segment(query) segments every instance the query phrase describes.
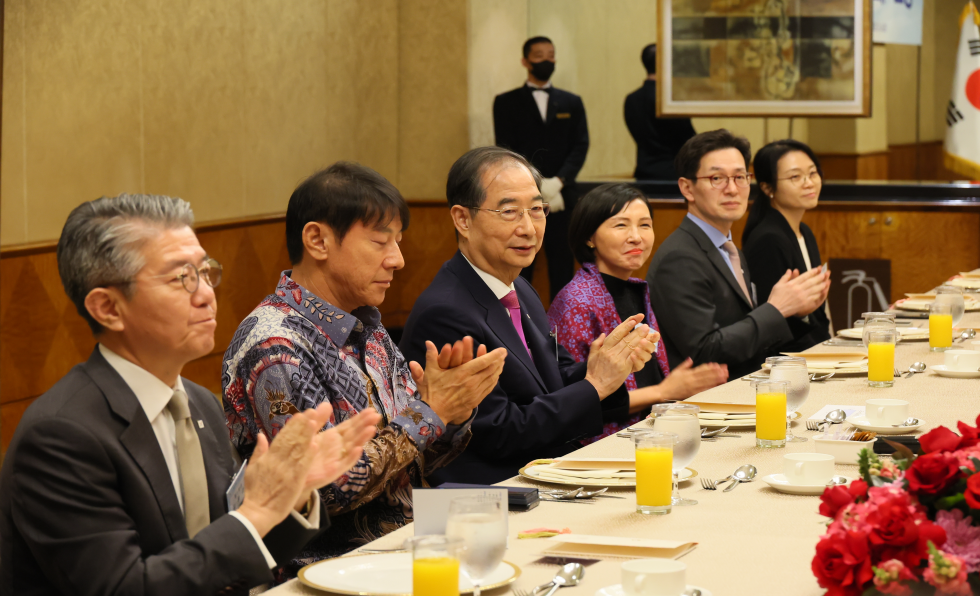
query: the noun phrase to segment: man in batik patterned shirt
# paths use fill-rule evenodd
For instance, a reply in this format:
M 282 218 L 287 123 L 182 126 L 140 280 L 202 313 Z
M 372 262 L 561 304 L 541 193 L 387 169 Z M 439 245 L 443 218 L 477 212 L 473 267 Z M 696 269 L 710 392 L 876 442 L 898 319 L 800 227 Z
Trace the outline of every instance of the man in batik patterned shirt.
M 410 214 L 398 190 L 376 172 L 357 164 L 339 163 L 309 178 L 294 191 L 287 210 L 287 247 L 295 269 L 283 272 L 274 294 L 267 296 L 239 327 L 224 356 L 222 382 L 224 402 L 231 438 L 243 456 L 250 454 L 260 431 L 273 438 L 291 415 L 329 400 L 334 410 L 335 424 L 369 407 L 382 414 L 378 435 L 366 445 L 361 460 L 339 480 L 321 490 L 321 499 L 331 515 L 332 531 L 312 542 L 286 570 L 287 577 L 306 563 L 344 553 L 413 521 L 412 486 L 425 486 L 424 477 L 458 456 L 472 437 L 470 426 L 478 404 L 497 382 L 506 352 L 479 350 L 475 359 L 459 344 L 454 354 L 446 347 L 440 356 L 432 345 L 425 371 L 413 362 L 411 369 L 382 326 L 378 309 L 395 270 L 405 265 L 397 244 Z

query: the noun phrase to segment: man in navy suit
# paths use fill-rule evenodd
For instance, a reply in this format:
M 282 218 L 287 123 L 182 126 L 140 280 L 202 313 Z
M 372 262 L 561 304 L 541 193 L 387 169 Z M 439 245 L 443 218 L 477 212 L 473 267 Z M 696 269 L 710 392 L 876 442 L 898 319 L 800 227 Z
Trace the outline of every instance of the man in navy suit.
M 589 145 L 589 140 L 584 104 L 578 95 L 553 87 L 549 80 L 555 68 L 555 48 L 549 38 L 535 37 L 525 41 L 522 64 L 528 71 L 528 81 L 521 87 L 496 96 L 493 110 L 496 145 L 513 150 L 526 158 L 543 176 L 540 190 L 544 201 L 550 205 L 549 233 L 544 245 L 548 259 L 550 292 L 552 299 L 574 276 L 574 262 L 568 240 L 568 215 L 574 207 L 576 198 L 575 180 L 584 163 Z M 533 273 L 533 261 L 521 274 L 530 281 Z
M 605 421 L 626 417 L 630 400 L 623 384 L 627 376 L 647 363 L 660 336 L 640 322 L 643 315 L 634 316 L 593 343 L 587 363 L 577 363 L 557 341 L 548 326 L 547 315 L 532 285 L 519 275 L 533 260 L 542 243 L 549 207 L 539 192 L 540 175 L 521 155 L 496 146 L 471 149 L 451 167 L 447 184 L 447 195 L 460 250 L 443 266 L 432 283 L 416 301 L 406 325 L 400 347 L 407 359 L 424 362 L 426 339 L 440 345 L 471 335 L 475 345 L 485 344 L 489 350 L 504 346 L 508 352 L 498 383 L 481 404 L 472 425 L 473 437 L 466 451 L 430 478 L 431 483 L 458 482 L 496 483 L 516 474 L 519 468 L 534 459 L 563 455 L 578 446 L 569 442 L 599 433 Z

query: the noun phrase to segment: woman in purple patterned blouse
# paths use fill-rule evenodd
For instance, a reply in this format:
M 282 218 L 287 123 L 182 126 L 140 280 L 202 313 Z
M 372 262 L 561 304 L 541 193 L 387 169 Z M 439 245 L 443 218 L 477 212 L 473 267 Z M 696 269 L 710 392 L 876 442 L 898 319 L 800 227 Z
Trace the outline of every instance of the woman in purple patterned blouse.
M 588 357 L 590 344 L 602 333 L 609 333 L 626 318 L 638 313 L 645 314 L 645 323 L 660 331 L 650 304 L 649 291 L 645 280 L 631 276 L 650 257 L 654 242 L 652 214 L 646 199 L 639 190 L 626 184 L 603 184 L 578 200 L 569 225 L 569 240 L 573 251 L 582 266 L 570 283 L 561 290 L 552 303 L 548 313 L 551 326 L 556 330 L 557 339 L 576 360 L 583 361 Z M 585 445 L 635 423 L 646 416 L 652 404 L 670 400 L 681 400 L 725 382 L 728 375 L 726 366 L 713 363 L 692 367 L 690 358 L 670 371 L 662 339 L 654 360 L 627 378 L 626 384 L 630 394 L 630 415 L 627 419 L 606 423 L 602 434 L 582 441 Z

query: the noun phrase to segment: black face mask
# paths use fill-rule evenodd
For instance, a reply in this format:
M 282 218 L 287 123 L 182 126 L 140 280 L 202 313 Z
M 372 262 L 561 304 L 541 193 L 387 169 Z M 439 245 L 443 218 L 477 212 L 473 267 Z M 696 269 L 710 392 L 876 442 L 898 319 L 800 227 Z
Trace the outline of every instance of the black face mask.
M 548 81 L 554 72 L 555 66 L 555 61 L 544 60 L 536 63 L 531 62 L 531 74 L 537 79 L 543 81 Z

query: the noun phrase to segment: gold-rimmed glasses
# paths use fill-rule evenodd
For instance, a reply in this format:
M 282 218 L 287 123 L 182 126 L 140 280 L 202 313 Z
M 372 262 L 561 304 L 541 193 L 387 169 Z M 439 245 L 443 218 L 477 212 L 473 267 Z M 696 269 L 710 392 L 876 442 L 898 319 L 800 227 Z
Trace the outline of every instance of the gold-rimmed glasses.
M 707 179 L 713 188 L 718 189 L 726 188 L 728 185 L 730 180 L 734 180 L 737 187 L 742 188 L 749 188 L 753 175 L 747 173 L 745 174 L 737 174 L 730 177 L 723 174 L 716 174 L 709 176 L 696 177 L 695 180 Z
M 779 178 L 776 180 L 786 180 L 795 186 L 802 186 L 805 180 L 809 180 L 815 184 L 821 181 L 822 177 L 818 171 L 811 171 L 808 175 L 798 174 L 783 178 Z
M 543 220 L 550 212 L 550 205 L 545 204 L 536 205 L 526 209 L 515 207 L 505 207 L 502 209 L 493 209 L 473 208 L 473 210 L 494 212 L 498 214 L 501 219 L 508 222 L 515 222 L 523 218 L 526 211 L 532 220 Z

